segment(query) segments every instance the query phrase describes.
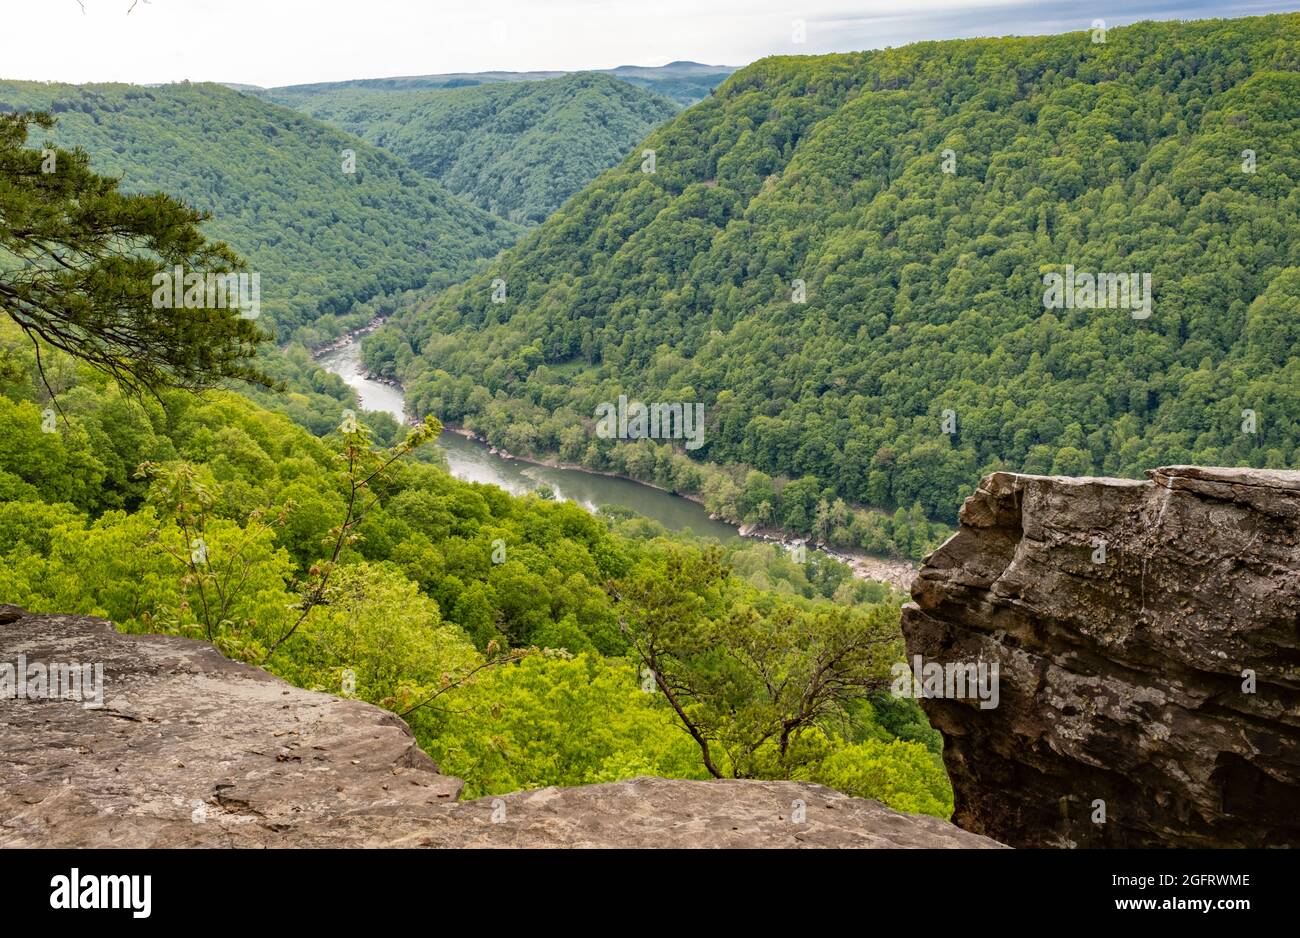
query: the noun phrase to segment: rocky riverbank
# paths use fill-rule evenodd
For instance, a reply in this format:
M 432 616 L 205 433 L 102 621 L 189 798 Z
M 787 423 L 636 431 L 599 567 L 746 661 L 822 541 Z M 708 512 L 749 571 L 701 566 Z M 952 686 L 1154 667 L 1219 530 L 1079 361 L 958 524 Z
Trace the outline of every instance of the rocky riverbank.
M 348 332 L 336 339 L 322 346 L 311 349 L 312 358 L 318 358 L 333 351 L 338 351 L 364 335 L 370 334 L 384 324 L 386 317 L 376 316 L 370 322 L 363 326 Z

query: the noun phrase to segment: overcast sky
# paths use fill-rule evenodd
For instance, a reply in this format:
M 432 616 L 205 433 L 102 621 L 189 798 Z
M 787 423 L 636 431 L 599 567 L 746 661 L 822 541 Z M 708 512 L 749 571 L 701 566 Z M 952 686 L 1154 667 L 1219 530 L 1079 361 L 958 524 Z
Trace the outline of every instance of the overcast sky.
M 186 79 L 273 85 L 358 78 L 492 70 L 574 70 L 630 64 L 659 65 L 678 59 L 740 66 L 768 54 L 846 51 L 896 45 L 926 39 L 1062 32 L 1085 28 L 1097 17 L 1117 26 L 1138 20 L 1237 16 L 1298 9 L 1300 2 L 1177 0 L 1139 0 L 1129 3 L 1069 0 L 1029 3 L 1013 0 L 673 0 L 138 0 L 0 0 L 0 78 L 69 81 L 165 82 Z M 796 20 L 805 23 L 806 41 L 794 42 Z

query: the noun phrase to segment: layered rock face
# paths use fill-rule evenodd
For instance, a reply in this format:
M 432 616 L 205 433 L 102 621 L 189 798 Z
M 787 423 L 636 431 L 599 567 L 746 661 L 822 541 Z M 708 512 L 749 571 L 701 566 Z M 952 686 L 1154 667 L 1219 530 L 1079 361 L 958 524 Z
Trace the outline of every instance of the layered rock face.
M 546 847 L 994 847 L 1000 845 L 935 818 L 900 814 L 879 804 L 806 783 L 733 781 L 699 782 L 647 778 L 568 789 L 553 788 L 458 803 L 462 781 L 441 774 L 399 718 L 370 704 L 297 689 L 258 669 L 227 660 L 208 644 L 181 638 L 121 635 L 106 621 L 86 617 L 30 615 L 18 608 L 0 606 L 0 731 L 0 847 L 359 846 Z M 69 664 L 90 667 L 72 699 L 49 695 L 50 682 L 36 675 Z M 23 693 L 13 693 L 20 666 L 24 674 Z
M 998 706 L 981 708 L 978 699 L 923 698 L 922 706 L 945 738 L 945 759 L 956 795 L 955 823 L 1014 846 L 1300 846 L 1300 472 L 1174 466 L 1150 471 L 1148 481 L 992 474 L 962 506 L 960 530 L 925 561 L 902 619 L 909 652 L 932 664 L 998 664 Z

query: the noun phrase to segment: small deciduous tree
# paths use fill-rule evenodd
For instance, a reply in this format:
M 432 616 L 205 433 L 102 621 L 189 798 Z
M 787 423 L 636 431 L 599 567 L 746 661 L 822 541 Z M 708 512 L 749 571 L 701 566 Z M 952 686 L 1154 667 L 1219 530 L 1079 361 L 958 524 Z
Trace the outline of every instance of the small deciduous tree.
M 896 613 L 885 606 L 866 608 L 810 607 L 779 601 L 748 602 L 722 563 L 719 549 L 699 551 L 679 545 L 667 545 L 610 587 L 619 609 L 621 627 L 645 672 L 647 687 L 659 690 L 700 749 L 705 768 L 715 777 L 794 777 L 804 765 L 821 759 L 821 730 L 847 718 L 847 703 L 888 686 L 890 665 L 903 654 Z

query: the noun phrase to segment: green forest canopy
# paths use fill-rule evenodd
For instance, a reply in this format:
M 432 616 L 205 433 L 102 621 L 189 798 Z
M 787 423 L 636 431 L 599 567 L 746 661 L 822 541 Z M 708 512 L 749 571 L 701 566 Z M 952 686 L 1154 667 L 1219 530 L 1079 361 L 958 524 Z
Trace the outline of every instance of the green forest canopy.
M 652 128 L 678 112 L 676 103 L 615 78 L 597 73 L 580 73 L 538 81 L 499 82 L 452 89 L 428 88 L 395 90 L 390 88 L 347 84 L 308 94 L 268 91 L 267 95 L 399 155 L 421 172 L 481 208 L 520 223 L 537 224 L 600 173 L 619 162 Z
M 766 59 L 737 72 L 709 98 L 666 124 L 488 268 L 377 333 L 367 344 L 367 363 L 402 377 L 415 409 L 474 427 L 513 452 L 562 452 L 594 468 L 628 469 L 627 445 L 594 438 L 594 406 L 624 394 L 645 401 L 703 401 L 708 434 L 692 465 L 733 466 L 723 475 L 698 473 L 684 485 L 710 483 L 709 507 L 726 515 L 808 528 L 818 512 L 835 543 L 876 536 L 825 519 L 836 499 L 952 521 L 962 497 L 992 469 L 1131 476 L 1163 463 L 1296 465 L 1300 434 L 1300 14 L 1113 28 L 1099 44 L 1086 32 L 1047 37 L 929 42 L 875 52 Z M 1042 275 L 1071 265 L 1080 271 L 1151 273 L 1155 313 L 1142 320 L 1121 309 L 1044 309 Z M 643 172 L 642 147 L 656 150 L 656 172 Z M 492 302 L 492 280 L 508 284 L 506 303 Z M 784 499 L 780 477 L 796 480 L 798 497 Z M 793 302 L 796 279 L 805 282 L 806 303 Z

